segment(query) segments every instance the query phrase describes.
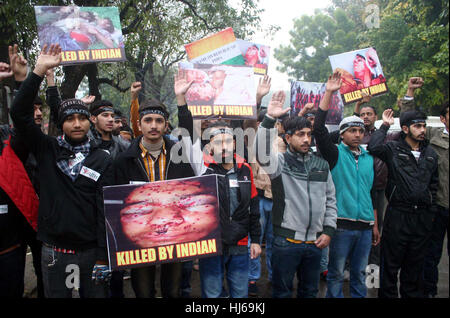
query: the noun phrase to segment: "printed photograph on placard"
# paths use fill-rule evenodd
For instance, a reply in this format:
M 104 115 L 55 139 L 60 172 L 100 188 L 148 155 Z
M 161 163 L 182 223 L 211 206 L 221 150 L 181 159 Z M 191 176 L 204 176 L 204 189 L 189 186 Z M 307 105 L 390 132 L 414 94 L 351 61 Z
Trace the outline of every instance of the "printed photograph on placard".
M 124 45 L 120 22 L 118 7 L 89 7 L 67 6 L 35 6 L 35 12 L 39 39 L 41 47 L 56 43 L 60 45 L 62 50 L 62 64 L 64 65 L 105 61 L 109 62 L 126 60 L 125 56 Z
M 306 104 L 310 103 L 314 104 L 314 109 L 316 112 L 325 93 L 326 84 L 322 83 L 298 81 L 293 81 L 291 84 L 291 107 L 290 116 L 297 116 L 299 112 L 303 109 Z M 338 125 L 343 118 L 343 112 L 344 106 L 339 92 L 335 92 L 332 96 L 326 121 L 326 124 L 331 125 Z
M 247 41 L 241 40 L 242 39 L 237 39 L 238 44 L 245 61 L 245 65 L 254 67 L 255 74 L 262 75 L 266 75 L 268 70 L 268 66 L 270 53 L 270 47 L 265 45 L 258 44 Z
M 220 254 L 220 235 L 217 184 L 217 175 L 205 176 L 154 182 L 134 185 L 124 185 L 104 187 L 105 215 L 110 263 L 112 268 L 127 268 L 167 262 L 175 262 Z
M 368 48 L 331 56 L 329 57 L 332 69 L 334 71 L 338 70 L 341 74 L 343 82 L 340 92 L 344 104 L 352 103 L 362 99 L 361 91 L 373 96 L 388 93 L 388 88 L 376 50 L 373 48 Z
M 192 114 L 195 119 L 210 119 L 214 118 L 235 119 L 256 119 L 256 91 L 253 68 L 249 66 L 219 65 L 180 63 L 178 68 L 187 74 L 187 81 L 194 81 L 186 94 L 186 100 L 189 108 Z

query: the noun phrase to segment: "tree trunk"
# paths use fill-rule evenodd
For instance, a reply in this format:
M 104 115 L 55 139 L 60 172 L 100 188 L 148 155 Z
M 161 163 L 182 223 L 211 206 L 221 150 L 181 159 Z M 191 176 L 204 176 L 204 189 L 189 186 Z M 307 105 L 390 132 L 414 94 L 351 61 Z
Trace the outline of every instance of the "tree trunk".
M 65 76 L 64 80 L 61 85 L 61 96 L 63 100 L 71 98 L 75 98 L 75 94 L 81 82 L 86 74 L 88 70 L 86 63 L 81 65 L 65 66 L 64 65 L 63 69 Z

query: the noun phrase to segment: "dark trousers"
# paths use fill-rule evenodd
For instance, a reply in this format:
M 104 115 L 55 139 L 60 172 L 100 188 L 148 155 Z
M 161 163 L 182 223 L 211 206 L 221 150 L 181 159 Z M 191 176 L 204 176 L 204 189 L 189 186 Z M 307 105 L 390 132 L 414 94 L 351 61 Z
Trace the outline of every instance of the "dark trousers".
M 182 263 L 182 273 L 180 289 L 181 297 L 184 298 L 190 298 L 190 295 L 192 291 L 191 284 L 191 278 L 193 267 L 193 261 L 187 261 Z
M 104 297 L 104 286 L 96 286 L 92 280 L 92 276 L 93 268 L 97 260 L 96 252 L 95 248 L 83 251 L 77 251 L 76 254 L 68 254 L 56 251 L 51 247 L 44 244 L 42 247 L 42 257 L 41 261 L 45 295 L 46 298 L 72 298 L 72 289 L 76 287 L 75 284 L 79 285 L 81 298 L 89 298 Z
M 376 205 L 373 209 L 377 209 L 377 220 L 379 233 L 381 234 L 382 232 L 384 216 L 387 205 L 387 200 L 385 196 L 385 189 L 380 189 L 382 190 L 376 190 L 377 192 L 377 200 Z M 368 264 L 374 264 L 379 266 L 380 264 L 380 244 L 379 244 L 375 246 L 372 245 L 371 250 L 369 255 L 369 259 Z
M 449 227 L 449 212 L 448 208 L 440 207 L 434 221 L 432 235 L 425 260 L 424 267 L 424 283 L 425 295 L 437 296 L 437 286 L 439 275 L 438 267 L 442 254 L 444 239 Z M 449 247 L 447 242 L 447 252 L 449 255 Z
M 34 271 L 36 276 L 37 288 L 37 298 L 45 298 L 44 291 L 44 287 L 42 275 L 41 260 L 41 256 L 42 242 L 38 241 L 36 237 L 36 233 L 30 225 L 26 224 L 25 223 L 25 227 L 23 235 L 22 247 L 23 259 L 24 257 L 23 264 L 24 266 L 23 271 L 25 272 L 26 257 L 27 249 L 28 245 L 31 251 L 33 263 Z
M 124 271 L 112 271 L 111 275 L 110 286 L 110 297 L 113 298 L 124 298 L 123 287 L 123 283 Z
M 428 245 L 430 241 L 433 222 L 433 214 L 426 210 L 400 209 L 388 206 L 385 217 L 383 233 L 381 241 L 381 257 L 379 298 L 398 298 L 397 281 L 398 272 L 400 271 L 400 294 L 402 298 L 414 298 L 423 297 L 423 281 L 422 279 L 423 267 Z
M 23 266 L 24 268 L 22 249 L 19 247 L 13 250 L 1 255 L 0 256 L 0 298 L 8 297 L 15 298 L 21 298 L 23 294 L 24 290 L 24 277 Z
M 131 281 L 133 289 L 137 298 L 154 298 L 156 295 L 155 282 L 156 266 L 146 266 L 148 267 L 135 268 L 131 269 Z M 181 281 L 182 263 L 168 263 L 161 265 L 161 273 L 160 277 L 161 289 L 162 298 L 178 298 Z

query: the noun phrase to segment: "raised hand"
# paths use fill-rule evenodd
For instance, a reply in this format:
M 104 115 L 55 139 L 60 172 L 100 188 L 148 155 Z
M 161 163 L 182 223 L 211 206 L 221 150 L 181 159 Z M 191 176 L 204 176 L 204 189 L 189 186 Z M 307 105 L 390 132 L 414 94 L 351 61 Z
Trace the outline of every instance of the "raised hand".
M 133 82 L 130 89 L 131 96 L 131 100 L 133 100 L 137 99 L 140 91 L 141 91 L 142 87 L 142 86 L 141 82 Z
M 86 104 L 88 105 L 94 102 L 94 101 L 96 97 L 92 95 L 87 95 L 80 100 L 82 101 Z
M 372 96 L 368 94 L 363 91 L 361 93 L 363 98 L 361 99 L 363 100 L 359 101 L 360 105 L 367 103 L 369 103 L 371 100 Z
M 422 87 L 424 82 L 422 78 L 420 77 L 411 77 L 408 82 L 408 89 L 412 89 L 414 90 Z
M 50 69 L 48 69 L 45 75 L 46 76 L 47 84 L 50 88 L 50 86 L 54 86 L 56 85 L 55 82 L 54 69 L 52 68 Z
M 271 78 L 268 76 L 266 75 L 262 78 L 260 78 L 259 83 L 257 89 L 257 95 L 256 93 L 257 103 L 260 104 L 261 102 L 263 97 L 269 93 L 271 86 Z
M 13 70 L 15 80 L 21 82 L 25 80 L 28 72 L 27 64 L 27 60 L 22 56 L 18 53 L 18 45 L 16 44 L 13 46 L 9 46 L 8 49 L 11 68 L 12 72 Z
M 194 81 L 193 80 L 189 81 L 187 79 L 187 74 L 185 70 L 180 69 L 176 75 L 175 73 L 174 80 L 174 90 L 177 100 L 178 107 L 186 104 L 185 95 L 188 90 L 191 86 Z
M 268 115 L 275 118 L 278 118 L 284 115 L 290 111 L 290 108 L 284 109 L 283 108 L 285 102 L 286 96 L 284 92 L 285 91 L 278 91 L 273 94 L 271 99 L 268 105 L 267 112 Z
M 38 76 L 42 77 L 46 74 L 47 70 L 53 68 L 57 66 L 61 63 L 62 59 L 61 54 L 61 47 L 57 44 L 53 44 L 49 47 L 45 44 L 37 60 L 35 68 L 33 72 Z
M 384 111 L 382 115 L 383 124 L 390 126 L 394 124 L 394 112 L 393 110 L 389 108 Z
M 337 71 L 336 71 L 331 75 L 330 75 L 326 84 L 326 91 L 334 93 L 332 92 L 334 92 L 340 89 L 342 84 L 341 74 Z
M 305 114 L 310 111 L 314 109 L 314 103 L 308 103 L 306 104 L 305 104 L 302 110 L 298 113 L 298 117 L 303 117 L 304 115 Z
M 10 67 L 9 64 L 1 62 L 0 63 L 0 81 L 1 81 L 6 78 L 11 77 L 13 74 L 13 72 Z

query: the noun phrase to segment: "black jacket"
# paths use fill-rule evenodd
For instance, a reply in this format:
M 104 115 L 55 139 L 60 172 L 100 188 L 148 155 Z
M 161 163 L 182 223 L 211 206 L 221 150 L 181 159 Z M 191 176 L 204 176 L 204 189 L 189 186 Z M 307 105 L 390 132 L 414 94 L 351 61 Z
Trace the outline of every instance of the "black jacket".
M 397 141 L 384 142 L 389 127 L 382 125 L 378 130 L 374 132 L 368 145 L 368 149 L 371 154 L 386 162 L 388 169 L 388 181 L 386 191 L 386 195 L 390 205 L 400 209 L 411 210 L 411 208 L 435 208 L 436 202 L 436 196 L 438 185 L 437 155 L 433 149 L 429 146 L 427 141 L 420 142 L 420 157 L 417 162 L 411 151 L 411 147 L 406 142 L 403 136 Z
M 120 185 L 121 184 L 128 184 L 132 181 L 140 181 L 149 182 L 149 181 L 141 156 L 142 151 L 139 146 L 142 136 L 133 140 L 129 148 L 125 151 L 119 154 L 114 161 L 113 167 L 114 173 L 114 184 Z M 185 159 L 178 163 L 173 162 L 174 151 L 177 151 L 174 147 L 176 144 L 167 137 L 163 136 L 167 153 L 166 168 L 166 180 L 190 177 L 194 176 L 194 173 L 189 163 Z
M 221 233 L 223 243 L 228 246 L 239 245 L 243 245 L 247 246 L 247 239 L 249 234 L 251 242 L 260 244 L 260 237 L 261 229 L 259 219 L 260 215 L 259 210 L 259 202 L 257 190 L 254 184 L 253 175 L 251 168 L 246 162 L 235 163 L 234 166 L 234 171 L 237 172 L 237 179 L 239 187 L 238 196 L 239 204 L 231 217 L 230 210 L 230 182 L 225 170 L 222 166 L 215 163 L 210 163 L 204 175 L 218 174 L 218 185 L 220 217 Z
M 43 79 L 32 72 L 21 86 L 12 106 L 11 115 L 18 132 L 24 136 L 24 140 L 30 150 L 36 157 L 39 168 L 38 176 L 40 183 L 40 200 L 37 239 L 49 244 L 62 248 L 77 250 L 82 250 L 90 248 L 97 248 L 97 260 L 106 260 L 106 239 L 102 187 L 112 183 L 111 168 L 112 160 L 108 154 L 92 143 L 89 154 L 82 165 L 97 172 L 101 175 L 96 181 L 80 174 L 74 182 L 57 167 L 56 160 L 63 157 L 69 158 L 75 155 L 68 150 L 59 146 L 56 138 L 45 135 L 34 123 L 33 112 L 34 114 L 33 101 Z

